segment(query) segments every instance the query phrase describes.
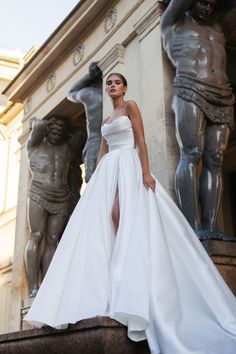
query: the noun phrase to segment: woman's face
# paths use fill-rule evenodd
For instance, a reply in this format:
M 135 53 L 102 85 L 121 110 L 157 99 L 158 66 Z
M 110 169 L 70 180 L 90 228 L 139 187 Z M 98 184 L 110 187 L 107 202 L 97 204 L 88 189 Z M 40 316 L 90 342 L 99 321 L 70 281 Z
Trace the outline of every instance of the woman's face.
M 117 97 L 124 96 L 125 93 L 127 88 L 123 83 L 121 78 L 119 76 L 115 75 L 111 75 L 108 79 L 106 83 L 106 91 L 111 98 L 115 98 Z

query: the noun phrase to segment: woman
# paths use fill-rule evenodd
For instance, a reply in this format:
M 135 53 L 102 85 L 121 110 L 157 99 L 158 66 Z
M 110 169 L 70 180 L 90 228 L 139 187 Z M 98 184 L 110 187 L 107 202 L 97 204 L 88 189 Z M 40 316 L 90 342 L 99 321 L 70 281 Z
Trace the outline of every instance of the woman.
M 32 324 L 38 326 L 45 324 L 57 327 L 95 316 L 108 316 L 126 325 L 129 338 L 136 341 L 147 339 L 152 354 L 236 354 L 236 299 L 223 280 L 184 217 L 158 182 L 158 185 L 149 170 L 148 157 L 140 112 L 134 101 L 124 101 L 124 95 L 127 89 L 126 79 L 120 74 L 114 73 L 107 78 L 106 89 L 113 102 L 114 109 L 112 113 L 104 122 L 102 128 L 102 142 L 97 167 L 70 219 L 47 273 L 31 308 L 25 319 Z

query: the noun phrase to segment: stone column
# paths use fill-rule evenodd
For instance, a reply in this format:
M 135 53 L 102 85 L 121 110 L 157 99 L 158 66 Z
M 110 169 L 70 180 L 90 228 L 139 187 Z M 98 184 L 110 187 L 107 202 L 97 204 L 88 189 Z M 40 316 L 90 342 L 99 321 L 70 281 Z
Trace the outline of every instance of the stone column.
M 140 76 L 142 111 L 146 138 L 148 146 L 151 168 L 154 174 L 172 196 L 175 198 L 174 185 L 174 176 L 177 163 L 179 151 L 175 136 L 174 118 L 171 109 L 171 91 L 173 75 L 173 70 L 162 48 L 160 30 L 160 26 L 161 10 L 159 4 L 155 3 L 151 9 L 135 24 L 135 30 L 138 36 L 140 52 Z
M 162 49 L 160 27 L 161 10 L 160 5 L 156 2 L 134 26 L 134 35 L 138 36 L 139 48 L 139 52 L 134 54 L 139 56 L 140 67 L 136 74 L 139 76 L 140 88 L 140 99 L 139 104 L 142 114 L 149 154 L 151 168 L 153 173 L 164 186 L 174 199 L 175 198 L 174 183 L 174 177 L 179 155 L 179 149 L 176 141 L 175 130 L 174 117 L 171 110 L 171 93 L 174 71 Z M 125 48 L 122 44 L 117 44 L 99 61 L 99 66 L 103 72 L 104 80 L 104 89 L 105 91 L 105 81 L 109 73 L 114 72 L 125 73 Z M 103 105 L 104 119 L 108 116 L 112 110 L 109 98 L 104 91 Z
M 11 306 L 10 320 L 9 329 L 10 332 L 17 331 L 21 329 L 21 317 L 22 301 L 27 295 L 27 282 L 25 269 L 24 262 L 24 256 L 25 246 L 29 236 L 29 231 L 27 217 L 27 200 L 28 188 L 30 176 L 28 164 L 27 152 L 26 147 L 26 142 L 28 138 L 29 132 L 29 128 L 20 136 L 19 140 L 21 144 L 21 161 L 20 166 L 19 187 L 17 209 L 16 224 L 15 245 L 13 262 L 12 279 Z
M 107 76 L 112 72 L 118 72 L 122 74 L 124 74 L 124 62 L 125 50 L 124 46 L 120 44 L 116 44 L 99 62 L 99 66 L 103 73 L 103 118 L 105 118 L 111 113 L 112 109 L 111 103 L 109 98 L 105 91 L 106 84 L 105 86 L 105 84 Z

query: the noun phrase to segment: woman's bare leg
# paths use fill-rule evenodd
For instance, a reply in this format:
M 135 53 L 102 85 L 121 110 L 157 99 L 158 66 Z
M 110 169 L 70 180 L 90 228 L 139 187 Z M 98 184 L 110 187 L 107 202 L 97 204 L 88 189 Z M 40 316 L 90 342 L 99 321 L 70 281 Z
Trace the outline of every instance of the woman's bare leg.
M 112 209 L 112 219 L 114 226 L 115 232 L 116 234 L 119 226 L 120 209 L 119 208 L 119 199 L 118 190 L 115 195 L 114 202 Z

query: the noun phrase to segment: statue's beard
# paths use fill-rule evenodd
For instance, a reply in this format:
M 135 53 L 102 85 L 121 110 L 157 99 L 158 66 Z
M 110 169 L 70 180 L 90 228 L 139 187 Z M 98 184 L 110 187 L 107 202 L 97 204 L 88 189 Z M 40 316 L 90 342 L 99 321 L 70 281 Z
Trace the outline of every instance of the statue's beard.
M 49 140 L 50 144 L 55 145 L 60 145 L 65 140 L 64 137 L 65 136 L 53 137 L 55 136 L 50 136 L 50 133 L 48 136 L 48 142 Z

